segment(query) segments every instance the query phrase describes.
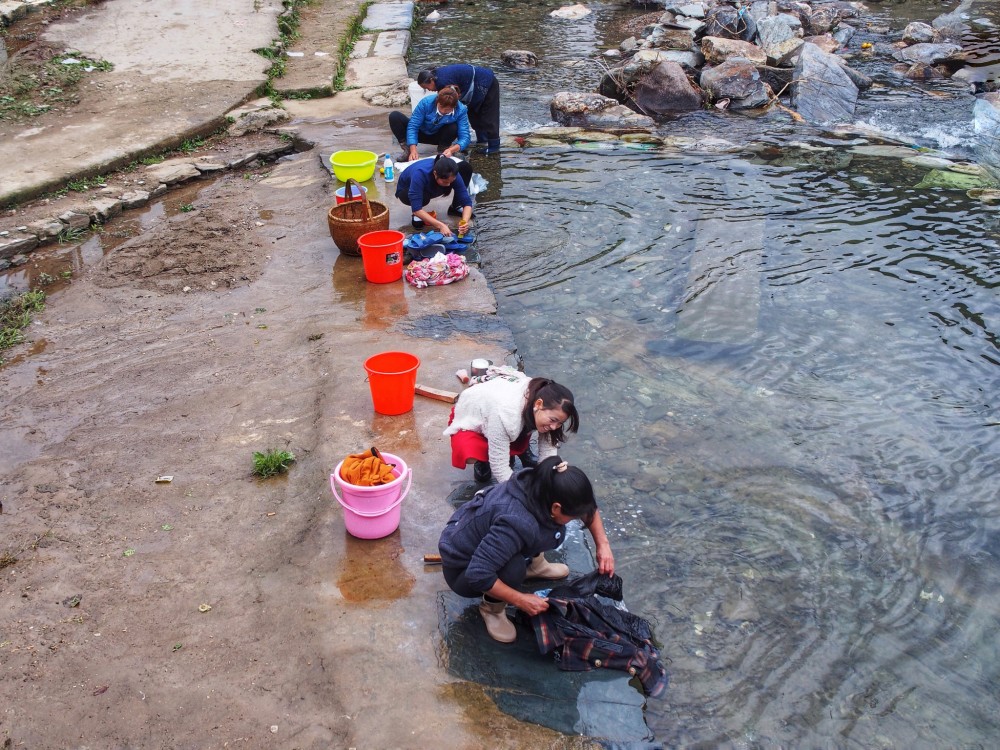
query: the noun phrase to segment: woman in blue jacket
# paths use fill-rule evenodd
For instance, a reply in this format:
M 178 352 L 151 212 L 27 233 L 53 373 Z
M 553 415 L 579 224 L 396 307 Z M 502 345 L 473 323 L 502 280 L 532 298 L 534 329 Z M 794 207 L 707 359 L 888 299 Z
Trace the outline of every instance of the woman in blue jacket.
M 508 644 L 516 639 L 516 628 L 506 616 L 506 605 L 510 604 L 532 616 L 548 610 L 548 599 L 523 592 L 519 588 L 526 578 L 559 579 L 569 576 L 569 568 L 565 564 L 548 562 L 542 554 L 561 545 L 565 538 L 566 524 L 573 520 L 582 520 L 594 538 L 599 573 L 610 576 L 614 574 L 614 560 L 590 481 L 581 469 L 567 465 L 558 455 L 542 460 L 536 467 L 522 470 L 505 482 L 479 492 L 453 514 L 441 535 L 439 545 L 445 580 L 452 590 L 464 597 L 483 597 L 479 607 L 490 637 Z
M 451 205 L 448 210 L 448 215 L 461 217 L 468 227 L 472 227 L 473 203 L 467 187 L 472 175 L 471 165 L 465 161 L 457 161 L 451 157 L 440 155 L 436 157 L 418 160 L 400 172 L 395 192 L 396 198 L 411 208 L 411 222 L 414 228 L 432 227 L 447 237 L 453 233 L 448 225 L 436 218 L 436 214 L 427 210 L 427 206 L 433 198 L 452 195 Z
M 418 74 L 417 83 L 426 91 L 439 91 L 451 85 L 456 85 L 461 93 L 461 100 L 468 108 L 470 122 L 477 135 L 477 143 L 484 147 L 482 153 L 489 154 L 498 153 L 500 148 L 500 89 L 498 81 L 492 69 L 466 64 L 452 64 L 422 71 Z
M 417 144 L 423 143 L 436 145 L 438 153 L 452 156 L 468 148 L 471 138 L 467 106 L 460 102 L 460 89 L 450 86 L 441 90 L 435 97 L 427 96 L 420 100 L 409 118 L 398 110 L 389 113 L 389 123 L 391 131 L 404 150 L 398 161 L 405 162 L 418 159 Z

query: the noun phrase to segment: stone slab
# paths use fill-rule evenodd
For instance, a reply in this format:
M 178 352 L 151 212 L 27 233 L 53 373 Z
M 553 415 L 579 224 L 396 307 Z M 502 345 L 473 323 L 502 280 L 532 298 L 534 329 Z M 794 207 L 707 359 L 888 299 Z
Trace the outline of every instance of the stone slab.
M 345 83 L 348 88 L 366 88 L 391 85 L 403 78 L 409 77 L 405 61 L 403 57 L 391 58 L 371 57 L 369 58 L 349 61 L 345 76 Z
M 398 3 L 375 3 L 368 7 L 366 17 L 363 23 L 363 30 L 409 30 L 413 21 L 413 11 L 414 7 L 412 2 L 400 2 Z
M 379 33 L 372 50 L 371 55 L 375 57 L 397 57 L 401 58 L 405 57 L 407 51 L 410 43 L 411 35 L 409 30 L 401 31 L 387 31 Z

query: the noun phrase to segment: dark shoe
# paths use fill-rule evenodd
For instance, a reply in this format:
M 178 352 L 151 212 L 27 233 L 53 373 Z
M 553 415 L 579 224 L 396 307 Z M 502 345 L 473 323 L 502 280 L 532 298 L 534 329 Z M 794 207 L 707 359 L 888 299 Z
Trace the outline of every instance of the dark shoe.
M 483 155 L 487 155 L 498 154 L 500 151 L 500 139 L 492 139 L 486 142 L 485 146 L 479 145 L 476 152 Z
M 447 212 L 449 216 L 461 217 L 463 214 L 463 207 L 453 205 L 449 207 Z M 474 212 L 470 218 L 475 218 Z
M 490 483 L 490 481 L 493 477 L 489 462 L 477 461 L 474 464 L 474 478 L 477 483 L 482 484 Z
M 534 453 L 530 447 L 529 447 L 518 457 L 523 468 L 533 468 L 537 466 L 538 462 L 538 456 Z
M 411 226 L 415 229 L 422 229 L 425 225 L 424 221 L 416 216 L 411 214 Z
M 409 250 L 404 250 L 403 255 L 403 265 L 405 266 L 409 265 L 412 261 L 413 257 Z

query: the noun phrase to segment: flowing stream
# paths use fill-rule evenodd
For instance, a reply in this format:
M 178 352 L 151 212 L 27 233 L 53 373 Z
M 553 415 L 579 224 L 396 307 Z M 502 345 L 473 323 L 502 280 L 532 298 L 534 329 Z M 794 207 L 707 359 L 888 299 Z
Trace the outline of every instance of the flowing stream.
M 658 741 L 670 746 L 801 747 L 992 747 L 1000 733 L 1000 453 L 1000 210 L 957 191 L 930 186 L 914 145 L 944 149 L 955 159 L 969 158 L 972 97 L 966 84 L 944 81 L 918 86 L 882 74 L 875 89 L 862 93 L 856 124 L 834 133 L 796 125 L 780 114 L 757 117 L 700 112 L 662 124 L 667 146 L 650 150 L 619 143 L 504 150 L 500 159 L 473 161 L 491 183 L 476 213 L 483 264 L 530 373 L 555 377 L 575 390 L 584 426 L 563 452 L 595 479 L 630 609 L 654 620 L 672 678 L 667 698 L 647 706 L 647 720 Z M 621 21 L 637 13 L 623 4 L 592 2 L 593 16 L 575 23 L 548 19 L 553 4 L 494 2 L 442 7 L 443 20 L 420 27 L 411 49 L 410 74 L 430 65 L 459 61 L 488 63 L 502 79 L 504 129 L 521 132 L 549 123 L 548 101 L 557 90 L 593 90 L 600 72 L 599 53 L 621 41 Z M 899 30 L 910 20 L 928 20 L 958 4 L 919 0 L 875 6 L 885 24 Z M 495 63 L 503 49 L 532 49 L 541 59 L 537 71 L 516 74 Z M 997 9 L 987 2 L 975 10 L 997 22 Z

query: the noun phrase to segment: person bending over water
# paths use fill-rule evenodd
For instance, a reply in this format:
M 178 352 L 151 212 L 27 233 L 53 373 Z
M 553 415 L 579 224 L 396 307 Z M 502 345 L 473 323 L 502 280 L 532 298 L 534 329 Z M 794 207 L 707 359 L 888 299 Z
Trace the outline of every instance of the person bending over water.
M 480 491 L 452 515 L 440 537 L 439 546 L 445 581 L 454 592 L 464 597 L 482 597 L 479 607 L 489 634 L 495 640 L 505 643 L 516 641 L 516 629 L 506 615 L 506 605 L 510 604 L 532 616 L 548 610 L 548 599 L 521 591 L 520 586 L 529 578 L 556 580 L 569 576 L 568 565 L 546 561 L 543 553 L 561 546 L 565 538 L 566 524 L 573 520 L 582 520 L 594 538 L 599 574 L 610 576 L 614 574 L 614 559 L 589 478 L 578 468 L 567 464 L 558 456 L 549 456 L 533 468 L 523 469 L 506 481 Z

